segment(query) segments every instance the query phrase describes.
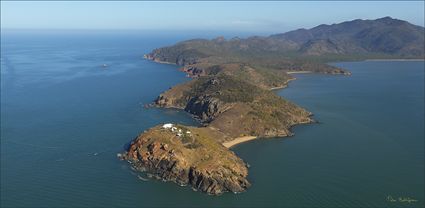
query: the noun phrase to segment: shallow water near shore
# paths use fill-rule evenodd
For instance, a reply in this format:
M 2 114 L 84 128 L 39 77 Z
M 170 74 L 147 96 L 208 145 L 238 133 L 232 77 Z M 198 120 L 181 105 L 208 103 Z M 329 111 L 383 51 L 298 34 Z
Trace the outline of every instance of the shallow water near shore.
M 192 125 L 199 125 L 187 113 L 175 110 L 151 108 L 147 109 L 142 106 L 152 101 L 161 92 L 176 84 L 189 80 L 176 66 L 150 62 L 142 59 L 143 54 L 155 48 L 171 44 L 178 41 L 207 34 L 133 33 L 99 33 L 86 34 L 16 33 L 10 36 L 2 34 L 1 55 L 1 207 L 27 206 L 42 207 L 181 207 L 194 206 L 233 207 L 237 206 L 268 207 L 382 207 L 395 206 L 424 207 L 424 62 L 392 62 L 382 61 L 334 63 L 353 72 L 353 76 L 342 76 L 307 74 L 295 74 L 296 80 L 290 82 L 288 88 L 276 91 L 280 95 L 314 113 L 314 118 L 319 124 L 300 125 L 293 128 L 295 136 L 286 138 L 260 139 L 237 145 L 232 149 L 243 159 L 250 164 L 249 176 L 252 186 L 247 192 L 239 194 L 226 194 L 216 197 L 193 191 L 189 188 L 154 180 L 145 181 L 138 178 L 127 163 L 116 158 L 116 154 L 124 150 L 124 145 L 141 132 L 162 122 L 177 122 Z M 409 197 L 419 201 L 410 203 L 387 201 L 389 197 Z

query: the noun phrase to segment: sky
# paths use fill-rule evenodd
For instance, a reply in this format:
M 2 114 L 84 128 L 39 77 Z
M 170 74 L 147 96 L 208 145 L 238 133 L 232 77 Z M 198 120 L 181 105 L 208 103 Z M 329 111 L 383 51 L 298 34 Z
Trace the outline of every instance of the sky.
M 251 2 L 236 1 L 232 2 L 217 1 L 201 2 L 187 1 L 179 2 L 173 1 L 157 2 L 137 1 L 117 2 L 109 1 L 105 2 L 97 1 L 84 2 L 80 1 L 18 1 L 1 1 L 1 29 L 95 29 L 140 30 L 207 30 L 240 31 L 283 32 L 300 28 L 310 28 L 322 24 L 329 24 L 356 19 L 374 19 L 387 16 L 408 21 L 417 25 L 424 26 L 424 1 L 359 1 L 355 2 L 345 1 L 341 2 L 331 1 L 316 1 L 294 2 L 289 1 Z

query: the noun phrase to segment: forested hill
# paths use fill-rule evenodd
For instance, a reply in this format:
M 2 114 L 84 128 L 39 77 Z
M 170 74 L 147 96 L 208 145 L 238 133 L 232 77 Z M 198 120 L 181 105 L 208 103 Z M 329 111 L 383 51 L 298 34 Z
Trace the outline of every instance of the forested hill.
M 238 38 L 227 39 L 220 37 L 211 40 L 201 39 L 195 39 L 181 42 L 169 47 L 165 47 L 153 50 L 147 57 L 153 60 L 174 63 L 180 65 L 185 65 L 199 63 L 221 64 L 226 63 L 244 63 L 259 68 L 263 67 L 268 68 L 292 70 L 309 70 L 308 66 L 312 63 L 322 63 L 332 61 L 369 59 L 380 58 L 424 58 L 424 27 L 414 25 L 408 22 L 387 17 L 374 20 L 355 20 L 329 25 L 322 25 L 309 29 L 300 29 L 280 34 L 273 35 L 266 37 L 255 36 L 244 39 Z M 314 68 L 320 68 L 320 64 L 315 64 Z

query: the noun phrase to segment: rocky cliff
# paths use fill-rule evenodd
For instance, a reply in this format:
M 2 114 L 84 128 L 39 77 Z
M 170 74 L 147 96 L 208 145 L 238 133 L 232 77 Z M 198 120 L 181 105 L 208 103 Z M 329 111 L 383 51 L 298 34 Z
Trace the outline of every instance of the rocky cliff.
M 214 195 L 218 195 L 227 192 L 244 192 L 250 185 L 246 178 L 248 174 L 248 170 L 245 163 L 232 152 L 227 149 L 210 136 L 214 134 L 208 128 L 208 133 L 199 128 L 176 125 L 174 131 L 170 128 L 155 127 L 140 135 L 131 143 L 127 151 L 121 155 L 122 159 L 128 160 L 137 170 L 150 174 L 156 178 L 166 181 L 171 181 L 181 185 L 189 185 L 194 189 Z M 179 133 L 180 129 L 182 133 Z
M 290 102 L 283 99 L 269 90 L 253 85 L 245 80 L 235 75 L 220 75 L 197 78 L 185 83 L 176 86 L 158 96 L 155 102 L 156 106 L 182 109 L 198 118 L 204 125 L 213 127 L 216 129 L 233 138 L 246 135 L 263 137 L 286 136 L 292 135 L 290 128 L 294 125 L 301 123 L 309 123 L 313 120 L 309 117 L 311 113 Z

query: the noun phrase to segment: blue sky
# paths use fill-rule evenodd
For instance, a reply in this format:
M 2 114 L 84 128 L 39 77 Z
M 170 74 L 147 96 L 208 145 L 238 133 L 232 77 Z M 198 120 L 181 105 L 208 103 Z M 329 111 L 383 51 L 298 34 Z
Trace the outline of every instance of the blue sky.
M 418 25 L 424 26 L 424 1 L 402 2 L 391 1 L 387 2 L 382 1 L 376 2 L 367 1 L 355 2 L 327 2 L 323 1 L 293 2 L 202 2 L 103 2 L 96 1 L 90 2 L 63 1 L 55 2 L 38 2 L 34 1 L 20 2 L 1 1 L 1 27 L 5 29 L 126 29 L 153 30 L 219 30 L 242 31 L 281 32 L 299 28 L 310 28 L 322 23 L 329 24 L 360 18 L 365 19 L 374 19 L 386 16 L 405 20 Z

